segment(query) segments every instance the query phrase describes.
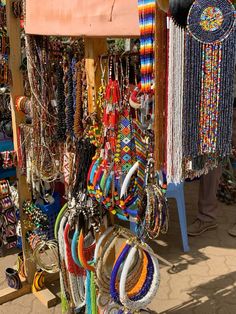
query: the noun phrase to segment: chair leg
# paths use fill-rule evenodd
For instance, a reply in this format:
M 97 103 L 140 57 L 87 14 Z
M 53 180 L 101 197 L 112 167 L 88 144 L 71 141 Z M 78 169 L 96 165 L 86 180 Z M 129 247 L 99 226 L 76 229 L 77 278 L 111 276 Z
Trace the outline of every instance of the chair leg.
M 187 227 L 186 215 L 185 206 L 184 191 L 182 190 L 178 195 L 176 198 L 177 205 L 179 218 L 181 232 L 183 248 L 184 252 L 188 252 L 190 250 L 188 242 Z

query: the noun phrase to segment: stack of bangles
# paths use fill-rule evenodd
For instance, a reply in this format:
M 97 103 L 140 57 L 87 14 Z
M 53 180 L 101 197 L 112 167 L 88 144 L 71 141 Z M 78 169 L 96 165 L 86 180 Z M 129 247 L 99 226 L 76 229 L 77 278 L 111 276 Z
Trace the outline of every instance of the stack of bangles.
M 3 211 L 7 210 L 8 209 L 13 207 L 12 199 L 8 196 L 6 197 L 1 200 L 0 201 L 0 210 Z
M 145 190 L 146 208 L 142 218 L 141 219 L 143 225 L 142 227 L 144 231 L 144 235 L 151 239 L 156 239 L 159 235 L 159 233 L 166 234 L 168 230 L 168 224 L 169 218 L 168 207 L 166 199 L 160 187 L 154 184 L 148 184 Z
M 96 273 L 95 280 L 99 293 L 98 292 L 97 303 L 103 314 L 117 313 L 135 313 L 144 308 L 150 303 L 156 294 L 159 286 L 159 264 L 157 258 L 151 254 L 152 251 L 150 247 L 137 240 L 137 238 L 126 229 L 118 227 L 109 227 L 106 231 L 99 239 L 96 246 L 94 257 Z M 118 243 L 120 247 L 121 242 L 122 243 L 120 251 L 114 258 L 112 269 L 108 268 L 111 261 L 111 252 Z
M 7 181 L 8 180 L 1 180 L 0 183 L 0 198 L 7 196 L 9 193 L 9 185 Z
M 22 112 L 26 114 L 28 114 L 30 110 L 29 107 L 30 109 L 30 101 L 28 97 L 24 96 L 20 96 L 16 97 L 15 105 L 17 110 L 18 111 Z

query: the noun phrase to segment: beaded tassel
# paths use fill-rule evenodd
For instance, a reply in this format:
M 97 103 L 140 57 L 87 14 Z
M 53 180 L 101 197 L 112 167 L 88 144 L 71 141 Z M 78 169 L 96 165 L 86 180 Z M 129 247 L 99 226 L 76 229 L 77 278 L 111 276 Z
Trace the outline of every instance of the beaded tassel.
M 154 37 L 155 15 L 155 0 L 138 0 L 139 19 L 140 31 L 140 50 L 141 72 L 141 88 L 143 92 L 148 93 L 151 91 L 151 87 L 153 79 L 154 63 Z

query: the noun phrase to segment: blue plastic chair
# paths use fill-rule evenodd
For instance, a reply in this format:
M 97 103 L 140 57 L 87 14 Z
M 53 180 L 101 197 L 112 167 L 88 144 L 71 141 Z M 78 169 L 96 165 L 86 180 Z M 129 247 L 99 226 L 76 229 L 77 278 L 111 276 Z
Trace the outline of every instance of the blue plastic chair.
M 188 252 L 190 250 L 188 242 L 187 228 L 186 213 L 185 207 L 184 188 L 184 182 L 177 184 L 170 183 L 167 188 L 166 198 L 173 198 L 176 200 L 178 211 L 179 220 L 181 232 L 183 249 L 184 252 Z
M 185 205 L 184 190 L 184 184 L 183 182 L 179 184 L 174 184 L 172 183 L 168 185 L 166 196 L 168 198 L 173 198 L 176 200 L 177 204 L 179 219 L 181 231 L 183 250 L 184 252 L 188 252 L 190 250 L 188 242 L 187 228 L 186 215 Z M 130 230 L 134 233 L 136 233 L 136 223 L 131 222 L 130 225 Z

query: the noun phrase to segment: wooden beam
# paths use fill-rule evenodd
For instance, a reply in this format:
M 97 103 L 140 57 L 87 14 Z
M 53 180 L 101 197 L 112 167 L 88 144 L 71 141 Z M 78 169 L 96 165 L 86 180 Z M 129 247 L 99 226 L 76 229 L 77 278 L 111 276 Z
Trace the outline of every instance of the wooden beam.
M 105 38 L 86 38 L 85 41 L 85 47 L 86 69 L 88 89 L 88 109 L 90 114 L 96 111 L 97 107 L 96 102 L 96 97 L 98 89 L 101 84 L 101 71 L 100 67 L 99 58 L 102 54 L 106 54 L 107 52 L 107 42 Z
M 16 289 L 10 288 L 10 287 L 0 290 L 0 305 L 1 305 L 7 302 L 11 301 L 15 299 L 31 292 L 31 285 L 26 282 L 27 281 L 22 281 L 22 288 L 18 290 Z
M 24 114 L 18 112 L 15 108 L 15 103 L 16 97 L 24 95 L 23 77 L 20 70 L 21 62 L 21 34 L 20 23 L 19 19 L 15 18 L 12 12 L 12 1 L 8 0 L 6 3 L 7 25 L 7 29 L 9 38 L 10 48 L 9 67 L 11 72 L 12 82 L 10 87 L 11 97 L 11 102 L 12 124 L 13 130 L 14 148 L 18 156 L 19 151 L 18 130 L 21 123 L 24 122 Z M 26 232 L 23 219 L 24 215 L 22 211 L 22 204 L 24 200 L 31 199 L 31 194 L 28 185 L 26 181 L 26 177 L 22 175 L 19 168 L 17 168 L 17 174 L 18 188 L 20 211 L 20 215 L 22 235 L 22 246 L 24 257 L 25 266 L 25 270 L 27 275 L 27 280 L 30 285 L 33 281 L 35 270 L 35 265 L 31 258 L 31 253 L 25 236 Z
M 43 304 L 48 308 L 55 306 L 57 303 L 58 299 L 49 289 L 45 288 L 45 289 L 40 290 L 42 291 L 33 292 L 34 296 Z
M 156 12 L 155 38 L 155 95 L 155 119 L 154 124 L 155 146 L 154 155 L 155 163 L 155 167 L 157 171 L 163 169 L 165 160 L 165 127 L 166 111 L 165 113 L 166 105 L 166 71 L 167 49 L 167 35 L 166 14 L 157 7 Z

